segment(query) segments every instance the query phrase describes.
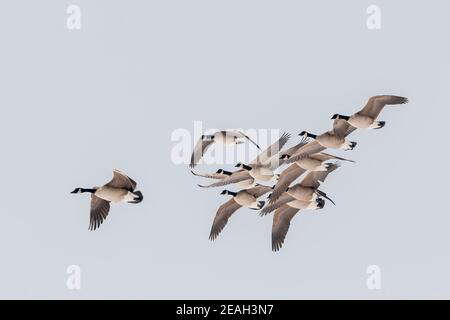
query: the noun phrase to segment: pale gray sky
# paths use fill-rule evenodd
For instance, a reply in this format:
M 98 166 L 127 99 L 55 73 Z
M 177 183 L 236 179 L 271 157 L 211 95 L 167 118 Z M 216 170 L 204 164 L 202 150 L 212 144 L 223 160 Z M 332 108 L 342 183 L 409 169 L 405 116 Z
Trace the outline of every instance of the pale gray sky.
M 446 40 L 450 5 L 442 1 L 415 3 L 408 1 L 309 1 L 198 1 L 25 0 L 3 2 L 0 6 L 1 69 L 0 124 L 3 175 L 0 187 L 0 298 L 51 298 L 70 299 L 109 298 L 195 299 L 236 298 L 450 298 L 450 260 L 448 253 L 450 216 L 444 207 L 449 175 L 446 166 L 449 108 L 447 98 L 450 69 L 450 46 Z M 270 242 L 271 217 L 261 218 L 253 210 L 239 210 L 214 244 L 207 240 L 216 208 L 227 199 L 218 195 L 222 189 L 200 190 L 195 184 L 205 181 L 192 176 L 186 166 L 175 166 L 170 160 L 172 132 L 179 127 L 192 130 L 196 119 L 209 128 L 261 128 L 285 130 L 293 134 L 292 144 L 298 141 L 297 134 L 303 130 L 322 132 L 330 127 L 332 113 L 350 114 L 365 104 L 369 95 L 390 94 L 409 96 L 410 104 L 385 109 L 380 118 L 388 123 L 382 130 L 356 132 L 350 137 L 359 143 L 355 151 L 335 153 L 356 160 L 356 164 L 346 163 L 331 176 L 323 188 L 337 203 L 336 207 L 329 205 L 319 212 L 305 212 L 294 219 L 283 250 L 272 254 Z M 75 187 L 106 183 L 117 166 L 136 180 L 146 199 L 139 205 L 114 205 L 106 222 L 95 232 L 89 232 L 89 196 L 68 194 Z M 366 287 L 366 267 L 375 264 L 382 268 L 382 291 L 369 291 Z M 82 288 L 78 292 L 66 289 L 66 267 L 73 264 L 82 267 Z M 366 29 L 367 7 L 375 2 L 382 9 L 382 28 L 378 32 Z M 66 30 L 67 5 L 79 4 L 82 15 L 81 31 Z M 212 171 L 218 167 L 201 165 L 199 171 Z

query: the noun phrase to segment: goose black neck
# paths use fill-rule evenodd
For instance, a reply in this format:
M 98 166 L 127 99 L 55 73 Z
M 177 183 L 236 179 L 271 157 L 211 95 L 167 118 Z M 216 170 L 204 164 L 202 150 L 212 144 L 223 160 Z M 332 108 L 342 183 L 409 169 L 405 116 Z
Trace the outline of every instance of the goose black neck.
M 310 133 L 306 132 L 308 133 L 306 133 L 307 137 L 314 139 L 318 138 L 317 137 L 317 135 Z
M 339 115 L 339 118 L 347 121 L 351 118 L 349 116 Z
M 243 164 L 243 169 L 247 170 L 248 171 L 252 170 L 252 167 L 251 167 L 247 165 Z
M 228 194 L 234 197 L 237 195 L 237 192 L 228 191 Z
M 225 175 L 230 176 L 232 175 L 232 172 L 226 171 L 224 169 L 222 173 Z
M 80 188 L 80 192 L 83 193 L 95 193 L 96 191 L 96 189 L 92 189 L 86 188 L 88 189 L 82 188 Z

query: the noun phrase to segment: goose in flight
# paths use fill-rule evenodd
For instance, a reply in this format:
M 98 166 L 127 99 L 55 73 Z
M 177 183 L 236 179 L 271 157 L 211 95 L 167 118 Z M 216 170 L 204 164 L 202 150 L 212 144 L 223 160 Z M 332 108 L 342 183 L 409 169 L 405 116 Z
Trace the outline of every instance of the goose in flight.
M 311 172 L 320 171 L 327 171 L 333 164 L 325 162 L 331 160 L 339 160 L 351 162 L 355 162 L 354 161 L 322 152 L 321 152 L 303 158 L 293 163 L 287 168 L 282 172 L 277 182 L 271 195 L 270 202 L 271 203 L 275 202 L 286 190 L 295 180 L 307 171 Z M 280 157 L 285 160 L 290 158 L 291 156 L 284 154 Z
M 318 189 L 321 185 L 320 182 L 324 182 L 328 175 L 335 170 L 340 166 L 339 161 L 334 163 L 330 163 L 326 171 L 313 171 L 309 173 L 301 182 L 291 187 L 287 188 L 287 190 L 279 196 L 277 200 L 271 202 L 263 208 L 263 209 L 259 215 L 263 216 L 271 212 L 292 201 L 296 200 L 300 200 L 310 202 L 314 201 L 320 197 L 322 197 L 328 200 L 334 204 L 333 200 L 332 200 L 322 191 Z M 272 199 L 272 195 L 268 195 Z
M 72 194 L 85 193 L 91 193 L 90 223 L 89 230 L 96 230 L 101 225 L 108 215 L 110 208 L 110 203 L 120 203 L 124 202 L 133 203 L 140 203 L 143 199 L 143 194 L 139 191 L 135 191 L 136 187 L 136 182 L 119 170 L 113 170 L 113 179 L 102 187 L 84 188 L 77 188 L 71 192 Z
M 258 201 L 257 199 L 273 189 L 269 186 L 257 185 L 256 187 L 239 191 L 240 192 L 233 192 L 226 190 L 222 191 L 221 195 L 231 195 L 232 197 L 230 200 L 220 206 L 217 212 L 213 222 L 209 238 L 212 241 L 216 239 L 227 223 L 229 218 L 241 207 L 246 207 L 255 210 L 259 210 L 264 206 L 265 202 L 263 201 Z
M 356 142 L 349 141 L 345 140 L 347 136 L 357 128 L 352 127 L 347 121 L 340 119 L 335 119 L 333 123 L 333 129 L 319 135 L 314 134 L 304 131 L 302 131 L 299 135 L 304 137 L 314 139 L 299 149 L 285 161 L 287 164 L 292 163 L 314 154 L 321 152 L 328 148 L 336 149 L 351 150 L 356 146 Z
M 253 143 L 257 148 L 261 150 L 258 144 L 251 139 L 246 135 L 240 131 L 236 130 L 232 130 L 228 131 L 218 131 L 213 134 L 209 135 L 202 135 L 198 141 L 195 147 L 191 156 L 190 167 L 193 168 L 197 165 L 209 147 L 214 143 L 219 143 L 227 145 L 234 144 L 240 144 L 244 143 L 241 139 L 246 139 Z
M 378 116 L 386 105 L 393 105 L 406 104 L 409 100 L 405 97 L 390 95 L 380 95 L 378 96 L 374 96 L 370 98 L 367 103 L 362 109 L 351 116 L 346 116 L 338 114 L 333 115 L 332 119 L 342 119 L 347 121 L 352 127 L 360 129 L 379 129 L 385 126 L 385 121 L 377 121 Z
M 291 221 L 298 211 L 307 209 L 314 210 L 318 210 L 323 208 L 325 204 L 324 200 L 320 198 L 315 199 L 317 200 L 311 202 L 299 200 L 296 200 L 285 204 L 276 210 L 273 218 L 272 229 L 272 251 L 278 251 L 281 249 L 290 226 Z

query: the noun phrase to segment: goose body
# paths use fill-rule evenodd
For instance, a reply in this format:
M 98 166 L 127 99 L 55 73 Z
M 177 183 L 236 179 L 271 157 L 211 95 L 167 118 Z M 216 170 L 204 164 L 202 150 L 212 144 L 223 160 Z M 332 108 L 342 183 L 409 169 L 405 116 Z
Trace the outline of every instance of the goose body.
M 333 115 L 332 119 L 341 119 L 345 120 L 353 127 L 359 129 L 379 129 L 385 126 L 385 121 L 376 121 L 379 115 L 386 105 L 398 105 L 407 103 L 408 99 L 405 97 L 390 95 L 380 95 L 371 97 L 363 108 L 351 116 L 347 116 L 338 114 Z
M 257 185 L 256 187 L 244 190 L 240 190 L 239 192 L 232 192 L 227 190 L 223 190 L 221 194 L 224 195 L 231 195 L 232 197 L 230 200 L 220 206 L 218 210 L 214 219 L 209 238 L 211 240 L 215 240 L 227 223 L 229 218 L 239 209 L 242 207 L 246 207 L 255 210 L 259 210 L 264 206 L 265 202 L 263 201 L 258 201 L 257 199 L 271 190 L 272 188 L 267 186 Z
M 242 139 L 246 139 L 251 142 L 259 149 L 261 148 L 249 137 L 240 131 L 236 130 L 229 130 L 225 131 L 218 131 L 210 135 L 202 135 L 195 146 L 193 152 L 191 156 L 190 165 L 191 169 L 195 167 L 201 159 L 205 153 L 214 143 L 218 143 L 228 145 L 235 144 L 239 144 L 243 143 Z
M 85 193 L 91 193 L 91 198 L 90 221 L 89 230 L 96 230 L 103 222 L 109 214 L 110 207 L 110 203 L 140 203 L 143 199 L 143 194 L 139 191 L 135 191 L 137 183 L 122 172 L 118 170 L 113 170 L 113 179 L 108 183 L 103 186 L 86 189 L 87 188 L 77 188 L 71 192 L 72 194 Z
M 327 171 L 317 171 L 309 172 L 301 182 L 293 186 L 283 190 L 276 186 L 275 186 L 271 195 L 269 196 L 270 200 L 269 204 L 264 207 L 260 214 L 263 216 L 277 209 L 286 204 L 289 204 L 291 201 L 312 202 L 322 197 L 334 203 L 323 191 L 319 190 L 321 183 L 325 181 L 328 175 L 341 165 L 337 162 L 335 163 L 330 163 Z M 292 202 L 292 206 L 296 206 L 296 202 Z

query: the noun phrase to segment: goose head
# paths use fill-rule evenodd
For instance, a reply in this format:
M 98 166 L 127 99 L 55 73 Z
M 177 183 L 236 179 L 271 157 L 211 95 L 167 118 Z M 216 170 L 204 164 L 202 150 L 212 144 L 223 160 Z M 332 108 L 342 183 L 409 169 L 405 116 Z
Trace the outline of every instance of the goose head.
M 252 167 L 244 164 L 240 162 L 234 167 L 242 169 L 249 171 L 252 170 Z
M 71 193 L 71 194 L 75 194 L 82 193 L 82 191 L 83 193 L 82 188 L 75 188 Z
M 341 119 L 345 120 L 349 120 L 349 116 L 347 116 L 339 114 L 334 114 L 331 119 L 332 120 Z
M 219 194 L 222 195 L 229 195 L 230 193 L 230 191 L 228 190 L 224 190 Z

